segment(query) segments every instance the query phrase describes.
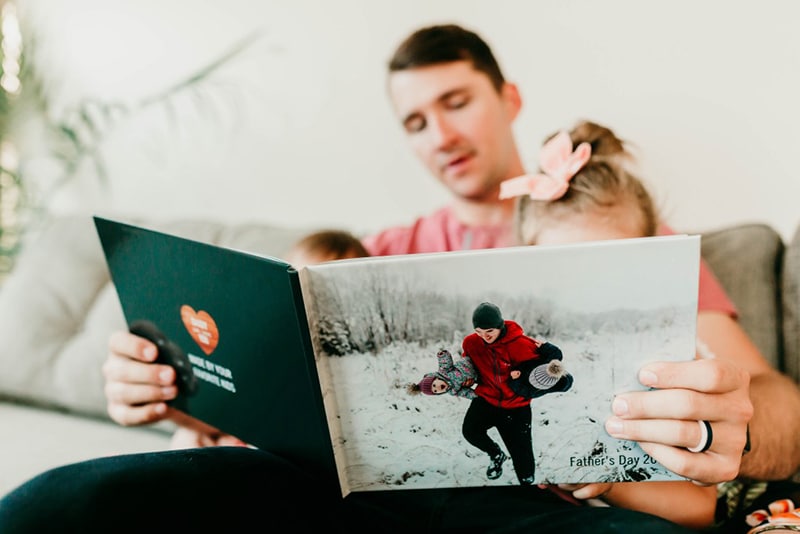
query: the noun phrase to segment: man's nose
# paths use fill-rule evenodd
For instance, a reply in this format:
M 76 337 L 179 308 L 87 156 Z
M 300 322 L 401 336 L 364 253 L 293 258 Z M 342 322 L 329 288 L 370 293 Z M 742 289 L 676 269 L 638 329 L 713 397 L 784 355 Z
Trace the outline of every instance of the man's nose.
M 446 116 L 440 113 L 436 113 L 431 119 L 429 126 L 436 148 L 440 150 L 447 150 L 455 145 L 458 138 L 458 133 Z

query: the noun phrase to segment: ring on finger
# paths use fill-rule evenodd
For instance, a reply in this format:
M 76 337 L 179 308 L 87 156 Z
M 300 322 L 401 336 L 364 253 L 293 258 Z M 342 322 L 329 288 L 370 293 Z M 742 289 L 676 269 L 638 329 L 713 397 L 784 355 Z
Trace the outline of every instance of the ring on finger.
M 701 431 L 701 437 L 697 445 L 691 447 L 687 447 L 688 452 L 701 453 L 707 451 L 711 446 L 713 439 L 713 431 L 710 422 L 706 420 L 698 420 L 697 423 L 699 424 Z

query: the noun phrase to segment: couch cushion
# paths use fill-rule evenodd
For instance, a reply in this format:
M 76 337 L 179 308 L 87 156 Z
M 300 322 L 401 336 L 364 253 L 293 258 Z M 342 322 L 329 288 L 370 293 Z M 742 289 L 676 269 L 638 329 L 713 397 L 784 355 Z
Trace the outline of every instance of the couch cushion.
M 782 238 L 773 228 L 765 224 L 754 223 L 739 225 L 702 233 L 701 243 L 702 255 L 738 309 L 740 324 L 763 354 L 776 368 L 781 368 L 783 347 L 781 335 L 780 280 L 784 249 Z
M 101 366 L 106 357 L 108 339 L 111 332 L 125 327 L 122 311 L 109 276 L 92 219 L 87 216 L 62 216 L 52 220 L 27 241 L 13 271 L 0 287 L 0 338 L 3 342 L 0 358 L 0 396 L 100 417 L 106 417 Z M 282 256 L 294 241 L 307 232 L 302 229 L 286 229 L 258 223 L 231 225 L 216 222 L 183 220 L 151 223 L 150 227 L 203 241 L 275 256 Z
M 784 371 L 800 384 L 800 227 L 798 227 L 786 250 L 782 275 L 783 291 L 783 325 L 784 347 Z

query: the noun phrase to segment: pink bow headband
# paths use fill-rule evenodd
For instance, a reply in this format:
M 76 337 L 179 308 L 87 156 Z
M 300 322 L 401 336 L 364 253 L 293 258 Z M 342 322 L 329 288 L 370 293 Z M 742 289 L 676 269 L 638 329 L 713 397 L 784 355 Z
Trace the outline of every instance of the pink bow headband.
M 500 190 L 500 200 L 528 194 L 533 200 L 554 200 L 562 197 L 566 192 L 569 186 L 569 181 L 584 167 L 591 157 L 591 145 L 587 142 L 581 142 L 573 152 L 572 140 L 566 131 L 561 131 L 542 146 L 540 153 L 540 166 L 543 172 L 535 174 L 528 174 L 506 180 L 501 183 Z

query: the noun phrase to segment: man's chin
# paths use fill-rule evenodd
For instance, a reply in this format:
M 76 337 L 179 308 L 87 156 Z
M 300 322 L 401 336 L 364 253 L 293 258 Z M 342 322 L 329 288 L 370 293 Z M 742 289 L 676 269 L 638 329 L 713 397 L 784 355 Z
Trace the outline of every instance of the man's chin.
M 444 177 L 442 180 L 444 186 L 454 195 L 465 200 L 476 201 L 485 201 L 487 193 L 483 183 L 479 183 L 477 179 L 469 176 L 461 176 L 459 177 Z
M 487 191 L 485 187 L 450 187 L 449 190 L 456 196 L 466 201 L 477 203 L 494 203 L 499 201 L 499 192 L 495 189 Z

